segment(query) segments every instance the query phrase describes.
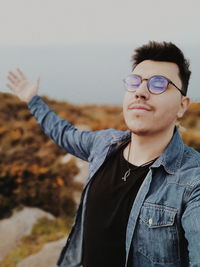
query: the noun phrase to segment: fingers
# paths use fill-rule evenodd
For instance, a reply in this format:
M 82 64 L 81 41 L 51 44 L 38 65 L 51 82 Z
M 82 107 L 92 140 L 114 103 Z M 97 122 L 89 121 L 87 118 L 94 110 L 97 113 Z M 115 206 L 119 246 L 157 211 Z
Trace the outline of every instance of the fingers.
M 10 82 L 15 85 L 19 84 L 19 82 L 23 81 L 21 80 L 26 80 L 26 77 L 22 71 L 18 68 L 16 69 L 16 73 L 9 71 L 9 72 L 7 77 Z
M 16 88 L 11 85 L 7 83 L 6 86 L 12 91 L 16 91 L 13 89 Z
M 26 80 L 27 79 L 24 73 L 18 68 L 16 69 L 20 76 L 22 80 Z
M 9 83 L 6 84 L 7 88 L 8 88 L 12 91 L 15 92 L 16 90 L 16 89 L 20 83 L 24 80 L 25 80 L 25 76 L 20 69 L 17 69 L 17 72 L 15 73 L 11 71 L 8 72 L 7 78 L 9 82 Z
M 17 77 L 19 76 L 16 76 L 13 72 L 9 72 L 7 77 L 8 79 L 11 83 L 12 84 L 16 86 L 20 81 L 21 80 Z

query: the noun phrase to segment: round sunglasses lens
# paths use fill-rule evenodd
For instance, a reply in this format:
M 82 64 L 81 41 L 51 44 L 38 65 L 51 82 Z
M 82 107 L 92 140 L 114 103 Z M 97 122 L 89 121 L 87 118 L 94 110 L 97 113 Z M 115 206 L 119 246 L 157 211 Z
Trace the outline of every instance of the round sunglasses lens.
M 131 91 L 133 91 L 137 88 L 138 88 L 141 83 L 141 78 L 139 76 L 135 75 L 129 75 L 125 80 L 125 84 L 127 89 Z
M 155 76 L 151 78 L 148 83 L 149 89 L 152 93 L 157 94 L 159 94 L 166 90 L 166 89 L 168 85 L 168 81 L 165 77 L 159 76 Z

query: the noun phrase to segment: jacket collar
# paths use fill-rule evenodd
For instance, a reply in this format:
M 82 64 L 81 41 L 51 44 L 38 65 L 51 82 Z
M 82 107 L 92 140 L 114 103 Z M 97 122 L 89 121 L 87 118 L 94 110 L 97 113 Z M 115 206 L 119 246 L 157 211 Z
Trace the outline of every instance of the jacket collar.
M 173 136 L 171 140 L 163 152 L 160 156 L 154 163 L 151 168 L 156 167 L 160 167 L 161 165 L 164 167 L 165 171 L 169 173 L 169 174 L 173 174 L 180 168 L 183 156 L 184 150 L 184 144 L 180 136 L 178 126 L 176 126 L 174 130 L 174 132 Z
M 173 174 L 177 171 L 176 170 L 180 168 L 183 155 L 184 151 L 184 144 L 180 136 L 178 126 L 175 126 L 174 133 L 169 143 L 163 152 L 157 160 L 153 163 L 152 168 L 157 168 L 161 166 L 161 165 L 164 167 L 165 171 L 169 173 L 169 174 Z M 131 139 L 131 131 L 119 131 L 117 135 L 116 134 L 114 135 L 112 140 L 112 144 L 117 144 L 119 145 L 128 140 Z

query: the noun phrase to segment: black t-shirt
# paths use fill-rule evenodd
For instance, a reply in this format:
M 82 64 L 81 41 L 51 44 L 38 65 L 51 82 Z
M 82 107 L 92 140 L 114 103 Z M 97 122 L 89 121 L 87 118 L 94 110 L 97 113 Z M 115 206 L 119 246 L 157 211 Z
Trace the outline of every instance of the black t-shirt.
M 105 162 L 96 174 L 89 189 L 86 210 L 84 230 L 83 261 L 83 267 L 125 267 L 125 245 L 126 229 L 130 211 L 137 193 L 142 183 L 148 172 L 150 164 L 143 167 L 138 167 L 129 163 L 124 159 L 123 152 L 126 144 L 125 144 Z M 121 180 L 128 168 L 129 165 L 132 169 L 130 175 L 126 181 Z

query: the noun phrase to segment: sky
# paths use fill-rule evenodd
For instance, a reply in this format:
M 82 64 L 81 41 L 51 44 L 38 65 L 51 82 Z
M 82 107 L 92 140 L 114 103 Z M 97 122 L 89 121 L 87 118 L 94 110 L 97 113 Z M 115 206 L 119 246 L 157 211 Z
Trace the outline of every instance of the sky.
M 42 93 L 48 96 L 59 99 L 68 99 L 73 102 L 79 102 L 119 103 L 120 95 L 113 96 L 112 90 L 108 98 L 108 88 L 116 88 L 121 91 L 121 79 L 123 75 L 128 74 L 129 60 L 134 48 L 150 40 L 163 41 L 171 41 L 178 45 L 190 60 L 193 73 L 190 92 L 193 99 L 200 102 L 200 91 L 198 87 L 200 53 L 199 55 L 200 39 L 199 29 L 200 23 L 200 18 L 199 14 L 200 6 L 199 0 L 143 0 L 137 1 L 131 0 L 32 0 L 0 0 L 0 91 L 5 91 L 5 78 L 8 71 L 13 68 L 20 67 L 27 73 L 28 77 L 42 75 Z M 101 97 L 97 99 L 95 90 L 103 90 Z M 72 88 L 66 97 L 66 87 Z M 91 95 L 91 99 L 87 96 Z
M 163 40 L 171 40 L 182 43 L 200 43 L 200 36 L 198 33 L 200 20 L 199 11 L 200 5 L 199 0 L 141 0 L 139 1 L 131 0 L 43 0 L 0 0 L 1 7 L 0 10 L 0 44 L 8 44 L 12 45 L 19 44 L 33 45 L 46 44 L 65 44 L 81 42 L 89 43 L 94 42 L 143 42 L 150 39 Z

